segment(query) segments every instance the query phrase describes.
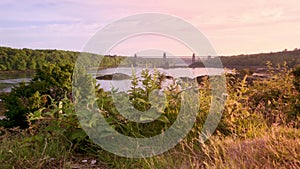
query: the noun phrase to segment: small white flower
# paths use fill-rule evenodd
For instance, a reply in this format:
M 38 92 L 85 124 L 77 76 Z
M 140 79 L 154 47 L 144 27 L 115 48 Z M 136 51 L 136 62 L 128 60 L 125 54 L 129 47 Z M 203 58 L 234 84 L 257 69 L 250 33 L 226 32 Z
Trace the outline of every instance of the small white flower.
M 96 160 L 92 160 L 91 162 L 91 166 L 92 165 L 96 164 L 97 161 Z

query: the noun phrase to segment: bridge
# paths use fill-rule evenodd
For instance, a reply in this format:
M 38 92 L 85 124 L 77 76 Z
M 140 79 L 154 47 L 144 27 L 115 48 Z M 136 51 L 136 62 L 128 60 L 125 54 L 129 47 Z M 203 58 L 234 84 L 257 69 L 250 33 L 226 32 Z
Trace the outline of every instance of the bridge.
M 208 60 L 213 58 L 210 56 L 196 56 L 194 52 L 191 56 L 173 56 L 167 57 L 167 55 L 165 52 L 161 55 L 163 56 L 149 56 L 138 56 L 136 53 L 134 56 L 133 65 L 136 66 L 140 65 L 144 65 L 148 63 L 157 63 L 154 65 L 165 68 L 174 67 L 184 67 L 192 65 L 196 65 L 197 62 L 201 62 L 201 60 Z

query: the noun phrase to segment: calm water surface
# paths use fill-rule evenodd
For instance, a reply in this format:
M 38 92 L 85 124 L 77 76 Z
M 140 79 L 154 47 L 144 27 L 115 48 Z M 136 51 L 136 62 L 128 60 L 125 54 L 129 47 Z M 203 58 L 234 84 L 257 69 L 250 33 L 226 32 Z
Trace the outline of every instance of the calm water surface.
M 171 76 L 175 78 L 186 77 L 190 78 L 194 78 L 198 76 L 208 75 L 218 75 L 224 73 L 224 69 L 212 68 L 175 68 L 167 69 L 157 68 L 157 70 L 166 75 Z M 0 92 L 10 92 L 12 87 L 16 85 L 21 82 L 25 82 L 27 83 L 33 78 L 34 74 L 32 73 L 26 73 L 22 74 L 18 73 L 10 73 L 8 74 L 0 74 Z M 97 84 L 100 84 L 101 88 L 102 88 L 106 91 L 110 91 L 113 88 L 117 89 L 120 91 L 126 91 L 130 89 L 131 80 L 129 79 L 127 80 L 97 80 Z M 121 73 L 125 74 L 129 76 L 132 76 L 133 69 L 130 67 L 121 67 L 117 68 L 112 68 L 100 70 L 94 70 L 87 72 L 90 74 L 95 78 L 98 76 L 103 75 L 119 73 Z M 134 71 L 137 76 L 139 76 L 144 68 L 134 68 Z M 151 73 L 152 71 L 153 73 L 153 69 L 149 68 Z
M 12 72 L 5 74 L 0 74 L 0 92 L 10 92 L 12 87 L 19 84 L 21 82 L 23 82 L 27 83 L 34 77 L 34 73 L 10 73 Z

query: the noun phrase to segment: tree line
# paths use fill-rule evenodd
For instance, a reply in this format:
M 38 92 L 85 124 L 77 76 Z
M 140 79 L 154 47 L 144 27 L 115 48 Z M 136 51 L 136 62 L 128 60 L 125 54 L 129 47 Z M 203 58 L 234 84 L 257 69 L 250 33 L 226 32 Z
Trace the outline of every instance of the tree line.
M 0 47 L 0 70 L 29 70 L 27 69 L 34 70 L 40 68 L 46 63 L 52 63 L 56 64 L 61 63 L 71 63 L 75 61 L 78 54 L 78 52 L 65 51 L 57 50 L 34 50 L 25 48 L 23 49 L 15 49 L 7 47 Z
M 87 64 L 92 67 L 99 67 L 103 68 L 121 66 L 119 65 L 124 65 L 128 66 L 135 65 L 135 59 L 129 57 L 113 56 L 107 55 L 103 57 L 100 55 L 88 53 L 83 53 L 71 51 L 57 50 L 36 50 L 24 48 L 22 49 L 16 49 L 8 47 L 0 47 L 0 71 L 2 70 L 6 71 L 13 70 L 35 70 L 42 67 L 45 64 L 50 64 L 48 63 L 57 64 L 75 64 L 77 57 L 81 54 L 91 55 L 91 58 Z M 291 51 L 286 50 L 279 52 L 264 53 L 247 55 L 225 56 L 221 56 L 220 58 L 224 67 L 231 68 L 249 68 L 266 67 L 266 63 L 269 61 L 273 66 L 286 62 L 288 67 L 300 67 L 300 49 L 295 49 Z M 144 62 L 150 64 L 156 65 L 160 65 L 162 59 L 147 59 L 139 58 L 139 62 Z M 198 61 L 195 65 L 195 67 L 203 67 L 204 65 Z M 211 61 L 215 60 L 212 57 Z M 101 63 L 98 65 L 96 64 Z
M 242 55 L 230 56 L 232 57 L 225 56 L 221 56 L 220 58 L 224 67 L 231 68 L 248 68 L 263 67 L 267 67 L 266 63 L 269 62 L 273 64 L 271 65 L 277 66 L 278 64 L 281 65 L 285 62 L 286 62 L 288 67 L 299 67 L 300 65 L 300 49 L 294 49 L 293 51 L 283 50 L 285 51 L 277 52 L 264 53 L 256 54 Z
M 35 70 L 41 68 L 46 64 L 74 64 L 77 58 L 80 54 L 80 52 L 69 51 L 59 50 L 36 50 L 24 48 L 22 49 L 16 49 L 8 47 L 0 47 L 0 71 L 21 70 L 19 71 L 30 70 Z M 108 67 L 112 67 L 116 66 L 120 64 L 124 57 L 112 56 L 109 55 L 104 57 L 100 55 L 85 53 L 92 56 L 93 60 L 91 59 L 91 63 L 88 64 L 91 66 L 99 66 L 104 68 Z M 100 65 L 96 65 L 100 60 L 102 58 Z

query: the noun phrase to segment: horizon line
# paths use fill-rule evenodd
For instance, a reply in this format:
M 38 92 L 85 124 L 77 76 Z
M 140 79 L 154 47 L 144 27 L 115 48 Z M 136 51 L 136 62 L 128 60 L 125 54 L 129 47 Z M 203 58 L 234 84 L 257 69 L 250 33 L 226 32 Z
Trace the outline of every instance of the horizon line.
M 228 55 L 220 55 L 214 56 L 210 55 L 200 56 L 195 55 L 195 57 L 228 57 L 246 55 L 253 55 L 264 54 L 268 54 L 284 52 L 291 52 L 295 51 L 300 50 L 300 48 L 289 49 L 285 48 L 284 50 L 280 50 L 267 52 L 265 52 L 250 53 L 250 54 L 243 53 Z M 68 49 L 50 48 L 34 48 L 22 47 L 18 47 L 4 46 L 0 45 L 0 47 L 7 48 L 22 50 L 24 49 L 37 50 L 54 50 L 72 52 L 85 53 L 89 53 L 89 52 L 80 51 Z M 134 53 L 133 55 L 113 54 L 98 54 L 96 55 L 111 56 L 119 56 L 134 57 Z M 191 55 L 169 55 L 172 56 L 168 58 L 185 57 L 189 57 L 193 56 L 193 53 L 189 54 Z M 90 53 L 92 54 L 97 54 L 95 53 Z M 163 56 L 163 52 L 162 54 L 161 56 Z M 144 57 L 146 56 L 140 55 Z M 150 54 L 149 57 L 150 58 L 151 58 Z M 155 55 L 153 55 L 151 56 L 157 56 Z M 157 55 L 158 56 L 156 57 L 160 56 L 160 55 Z M 167 54 L 166 56 L 168 56 Z

